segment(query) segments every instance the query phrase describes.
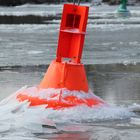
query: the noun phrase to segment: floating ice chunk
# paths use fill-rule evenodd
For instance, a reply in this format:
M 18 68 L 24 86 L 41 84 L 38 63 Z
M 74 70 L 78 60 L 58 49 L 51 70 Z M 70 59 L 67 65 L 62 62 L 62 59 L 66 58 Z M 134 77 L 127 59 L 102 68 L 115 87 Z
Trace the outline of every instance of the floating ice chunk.
M 9 103 L 14 102 L 15 104 L 15 100 L 18 93 L 23 91 L 28 87 L 26 86 L 25 86 L 21 88 L 14 93 L 9 96 L 1 101 L 0 104 L 0 106 L 5 105 Z
M 16 137 L 16 133 L 15 135 L 10 136 L 12 135 L 3 136 L 5 137 L 0 138 L 2 140 L 11 140 L 12 137 L 12 140 L 44 140 L 42 139 L 33 137 L 25 136 L 19 136 L 17 135 Z M 47 139 L 46 138 L 46 140 L 47 140 Z
M 4 123 L 0 123 L 0 133 L 4 132 L 9 131 L 11 127 L 10 128 L 10 124 L 6 124 L 6 126 Z M 0 120 L 0 122 L 1 122 L 1 121 Z
M 46 116 L 49 119 L 54 121 L 56 123 L 54 124 L 71 123 L 82 123 L 80 122 L 88 123 L 100 121 L 113 120 L 120 120 L 127 119 L 134 115 L 134 113 L 130 112 L 129 111 L 127 108 L 114 106 L 112 108 L 111 106 L 107 107 L 97 107 L 91 108 L 84 106 L 77 106 L 79 107 L 75 107 L 61 110 L 45 109 L 47 110 L 43 112 L 45 117 Z M 57 128 L 57 125 L 56 126 Z
M 43 51 L 37 51 L 33 50 L 35 51 L 31 50 L 33 51 L 28 51 L 28 54 L 30 54 L 34 55 L 43 53 Z
M 126 67 L 130 62 L 128 60 L 124 60 L 126 61 L 123 61 L 123 63 Z
M 78 124 L 73 125 L 75 124 L 71 125 L 63 125 L 57 126 L 57 129 L 60 131 L 73 132 L 85 132 L 91 129 L 92 127 L 93 126 L 89 126 Z
M 140 118 L 132 117 L 130 123 L 136 125 L 140 125 Z
M 140 110 L 140 104 L 138 104 L 134 103 L 134 104 L 128 107 L 129 110 L 135 112 L 139 112 Z

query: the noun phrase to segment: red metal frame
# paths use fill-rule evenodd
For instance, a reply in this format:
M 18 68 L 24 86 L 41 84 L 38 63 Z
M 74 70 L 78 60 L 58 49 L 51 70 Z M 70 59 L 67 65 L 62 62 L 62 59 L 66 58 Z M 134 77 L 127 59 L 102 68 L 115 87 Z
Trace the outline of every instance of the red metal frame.
M 72 61 L 76 63 L 80 63 L 80 59 L 81 59 L 84 42 L 85 35 L 87 22 L 88 16 L 88 9 L 90 9 L 86 6 L 81 6 L 70 4 L 65 4 L 64 6 L 61 23 L 59 36 L 57 52 L 57 57 L 56 61 L 59 62 L 63 61 L 62 60 L 62 58 L 68 58 Z

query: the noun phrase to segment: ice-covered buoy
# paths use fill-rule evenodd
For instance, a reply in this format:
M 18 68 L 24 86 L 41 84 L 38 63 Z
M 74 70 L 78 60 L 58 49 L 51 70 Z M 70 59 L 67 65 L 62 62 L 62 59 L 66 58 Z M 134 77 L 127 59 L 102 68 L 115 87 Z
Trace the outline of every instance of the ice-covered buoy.
M 77 106 L 81 105 L 85 105 L 91 107 L 92 107 L 96 105 L 106 104 L 103 100 L 99 98 L 89 91 L 89 89 L 85 71 L 84 66 L 81 62 L 82 51 L 83 49 L 84 41 L 86 30 L 87 21 L 88 17 L 88 12 L 89 8 L 90 7 L 77 5 L 75 3 L 73 4 L 64 4 L 63 12 L 62 17 L 59 35 L 58 46 L 56 55 L 56 59 L 52 61 L 43 79 L 37 87 L 34 87 L 28 88 L 24 91 L 20 92 L 17 96 L 17 100 L 21 102 L 27 100 L 30 102 L 30 106 L 42 105 L 46 105 L 46 108 L 60 109 L 65 108 Z

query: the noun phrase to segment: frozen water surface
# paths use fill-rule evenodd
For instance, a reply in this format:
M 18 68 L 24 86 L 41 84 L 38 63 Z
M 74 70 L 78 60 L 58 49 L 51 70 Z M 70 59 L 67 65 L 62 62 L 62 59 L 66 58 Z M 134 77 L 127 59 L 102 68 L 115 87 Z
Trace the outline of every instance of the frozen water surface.
M 1 48 L 0 57 L 1 59 L 0 66 L 10 65 L 8 66 L 21 65 L 28 65 L 49 64 L 51 60 L 55 58 L 55 54 L 57 46 L 57 42 L 59 29 L 59 25 L 61 16 L 62 5 L 25 5 L 12 8 L 13 7 L 6 8 L 0 7 L 0 16 L 1 20 L 0 31 L 0 50 Z M 87 28 L 87 32 L 83 57 L 83 62 L 87 64 L 97 64 L 120 63 L 135 63 L 140 62 L 139 54 L 140 44 L 139 38 L 140 34 L 139 30 L 140 26 L 140 17 L 139 6 L 128 6 L 128 9 L 131 11 L 129 16 L 123 16 L 117 15 L 115 11 L 117 8 L 117 6 L 112 6 L 102 5 L 100 6 L 96 6 L 90 7 L 88 24 Z
M 0 46 L 1 50 L 0 55 L 1 60 L 0 63 L 1 66 L 10 65 L 22 65 L 27 65 L 46 64 L 50 63 L 51 60 L 55 58 L 55 54 L 57 46 L 58 31 L 59 25 L 29 25 L 0 25 L 0 41 L 1 39 Z M 83 62 L 89 64 L 93 64 L 122 63 L 128 61 L 129 63 L 138 62 L 140 61 L 139 56 L 140 43 L 139 39 L 140 33 L 139 35 L 139 30 L 140 26 L 138 25 L 132 26 L 134 25 L 115 25 L 111 24 L 107 25 L 94 25 L 89 24 L 87 30 L 87 36 L 86 36 L 84 52 L 83 57 Z M 33 49 L 35 52 L 37 53 L 33 53 Z

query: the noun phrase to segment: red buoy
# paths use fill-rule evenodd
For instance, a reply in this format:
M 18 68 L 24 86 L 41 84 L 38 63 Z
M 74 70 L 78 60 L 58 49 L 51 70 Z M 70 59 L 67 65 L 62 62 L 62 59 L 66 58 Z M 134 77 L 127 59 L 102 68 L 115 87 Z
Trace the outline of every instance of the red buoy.
M 17 96 L 18 101 L 23 102 L 21 101 L 27 100 L 30 102 L 30 106 L 42 105 L 46 105 L 46 108 L 60 109 L 82 105 L 86 105 L 87 106 L 92 107 L 96 105 L 105 104 L 105 102 L 99 98 L 94 95 L 93 93 L 89 92 L 88 82 L 87 80 L 85 71 L 84 66 L 81 62 L 82 53 L 83 49 L 84 41 L 85 37 L 88 14 L 89 7 L 85 6 L 81 6 L 73 4 L 65 4 L 63 10 L 62 18 L 61 23 L 59 35 L 58 46 L 57 50 L 56 59 L 52 61 L 43 79 L 37 87 L 33 87 L 29 88 L 24 91 L 19 93 Z

